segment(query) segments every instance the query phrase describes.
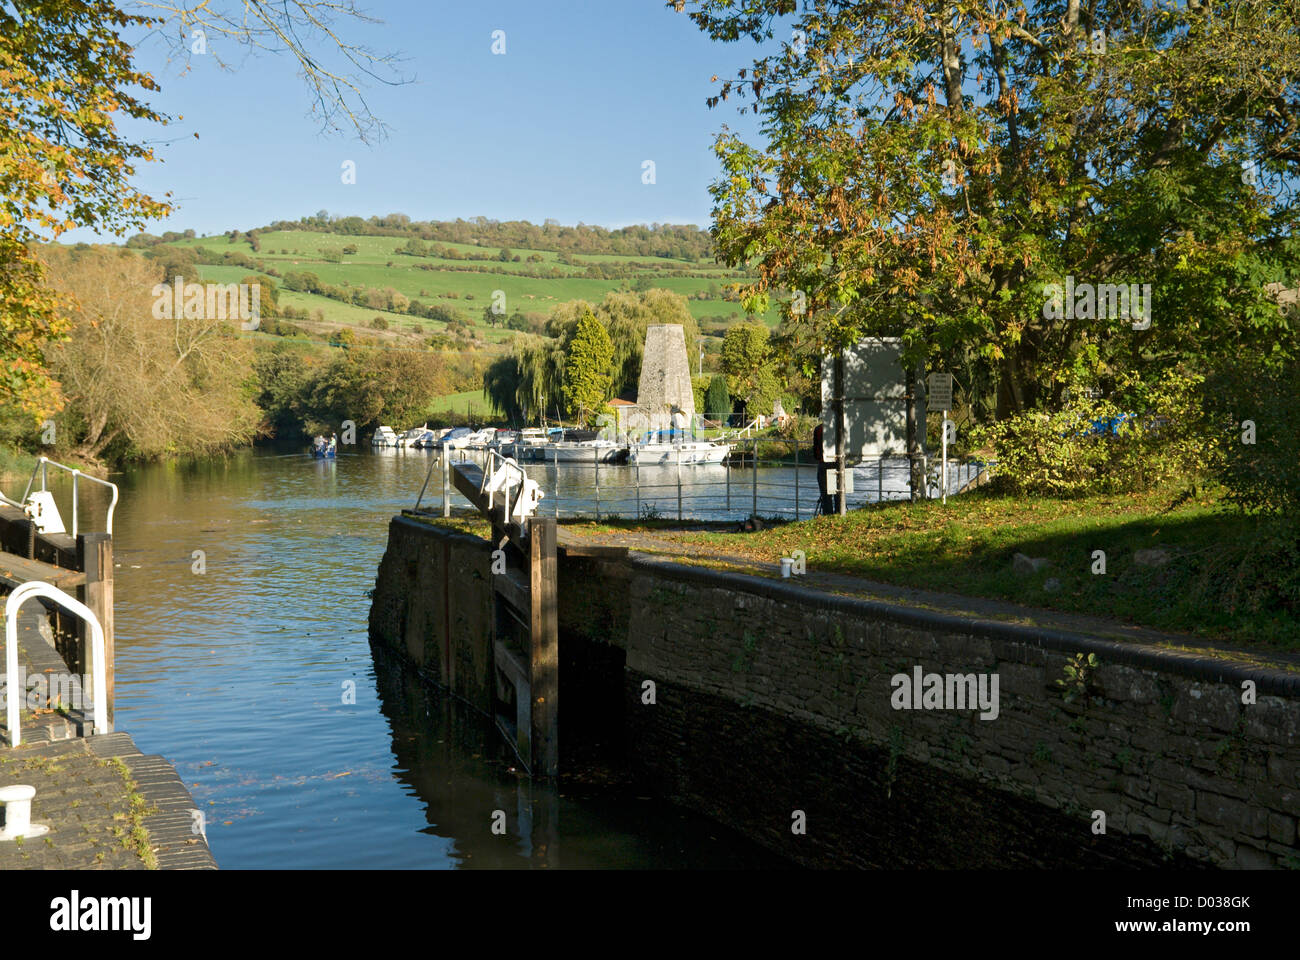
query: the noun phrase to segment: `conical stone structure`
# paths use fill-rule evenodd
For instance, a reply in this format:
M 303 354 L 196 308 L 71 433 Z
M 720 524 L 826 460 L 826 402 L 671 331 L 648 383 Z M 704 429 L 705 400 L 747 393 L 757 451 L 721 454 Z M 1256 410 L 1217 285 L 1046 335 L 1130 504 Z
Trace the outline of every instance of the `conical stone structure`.
M 673 427 L 673 414 L 680 413 L 684 417 L 678 421 L 690 425 L 695 415 L 694 397 L 683 327 L 675 324 L 648 325 L 638 388 L 637 420 L 642 429 L 658 430 Z

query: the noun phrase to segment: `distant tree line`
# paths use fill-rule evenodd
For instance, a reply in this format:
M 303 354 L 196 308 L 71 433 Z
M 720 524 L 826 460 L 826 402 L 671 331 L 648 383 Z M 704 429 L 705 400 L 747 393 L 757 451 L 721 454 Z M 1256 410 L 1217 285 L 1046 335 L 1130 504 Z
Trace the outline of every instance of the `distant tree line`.
M 399 213 L 365 219 L 356 216 L 334 217 L 322 210 L 313 216 L 294 221 L 276 221 L 261 229 L 265 231 L 288 230 L 336 233 L 345 235 L 410 237 L 422 240 L 477 245 L 497 249 L 524 248 L 588 254 L 656 257 L 698 261 L 713 258 L 712 243 L 708 231 L 694 225 L 651 224 L 630 226 L 613 230 L 580 223 L 575 226 L 562 226 L 552 219 L 539 226 L 525 221 L 498 221 L 479 216 L 471 220 L 441 221 L 412 221 L 407 215 Z

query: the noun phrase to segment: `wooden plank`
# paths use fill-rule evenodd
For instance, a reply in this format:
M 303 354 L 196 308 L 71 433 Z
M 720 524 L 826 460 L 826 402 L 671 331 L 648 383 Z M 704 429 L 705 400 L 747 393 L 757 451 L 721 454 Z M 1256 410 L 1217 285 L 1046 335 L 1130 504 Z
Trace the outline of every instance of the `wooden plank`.
M 527 687 L 529 679 L 527 668 L 521 659 L 504 645 L 501 641 L 497 639 L 494 643 L 494 660 L 496 667 L 506 675 L 516 687 Z
M 504 674 L 515 690 L 515 708 L 514 741 L 517 752 L 521 758 L 531 758 L 532 753 L 531 692 L 527 668 L 523 662 L 498 639 L 494 644 L 494 659 L 496 667 Z M 510 731 L 501 727 L 498 719 L 498 728 L 508 736 Z M 525 762 L 531 764 L 531 759 Z
M 543 776 L 556 776 L 558 772 L 558 609 L 557 597 L 558 575 L 556 554 L 557 540 L 557 525 L 554 518 L 531 518 L 528 525 L 529 565 L 531 608 L 530 650 L 532 748 L 533 773 Z
M 493 587 L 503 600 L 512 606 L 526 621 L 530 614 L 531 606 L 529 584 L 518 571 L 507 569 L 507 573 L 494 575 L 492 579 Z
M 601 544 L 587 543 L 575 540 L 559 544 L 559 549 L 565 556 L 615 560 L 627 558 L 629 547 Z
M 82 601 L 96 616 L 104 632 L 105 650 L 106 701 L 109 731 L 113 729 L 115 702 L 115 667 L 113 560 L 112 537 L 105 533 L 80 534 L 77 538 L 78 554 L 85 577 Z M 81 629 L 82 643 L 82 662 L 89 669 L 91 662 L 91 632 L 83 622 Z
M 13 586 L 17 586 L 27 582 L 39 581 L 48 583 L 61 589 L 67 589 L 83 585 L 86 581 L 85 574 L 76 570 L 54 566 L 45 562 L 26 558 L 7 553 L 0 553 L 0 580 Z

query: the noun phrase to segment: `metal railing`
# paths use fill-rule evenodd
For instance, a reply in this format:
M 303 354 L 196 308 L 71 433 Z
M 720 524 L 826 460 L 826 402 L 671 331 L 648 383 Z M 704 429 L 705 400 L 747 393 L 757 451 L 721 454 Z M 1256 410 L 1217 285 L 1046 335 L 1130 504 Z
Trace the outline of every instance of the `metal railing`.
M 104 631 L 97 617 L 88 607 L 52 585 L 37 580 L 20 585 L 9 594 L 5 606 L 5 631 L 7 722 L 10 735 L 10 745 L 17 748 L 21 743 L 19 704 L 25 699 L 25 691 L 17 689 L 18 680 L 17 613 L 23 602 L 33 597 L 41 597 L 51 600 L 83 619 L 90 625 L 92 633 L 92 688 L 90 695 L 93 711 L 94 733 L 99 734 L 109 733 L 107 713 L 106 645 Z
M 79 480 L 84 479 L 109 488 L 112 492 L 112 498 L 108 507 L 106 517 L 106 533 L 111 536 L 113 532 L 113 514 L 119 498 L 119 492 L 116 484 L 82 473 L 79 469 L 70 467 L 42 456 L 34 467 L 23 495 L 21 504 L 15 504 L 21 508 L 25 505 L 38 473 L 41 481 L 40 492 L 47 491 L 47 471 L 49 465 L 72 475 L 72 519 L 71 536 L 75 538 L 79 530 Z M 14 503 L 6 498 L 7 503 Z
M 815 516 L 821 505 L 820 468 L 828 470 L 827 485 L 834 485 L 834 465 L 821 465 L 807 449 L 811 441 L 754 437 L 745 442 L 725 441 L 731 448 L 724 463 L 691 463 L 677 446 L 674 457 L 664 464 L 609 463 L 610 448 L 591 448 L 590 458 L 553 460 L 554 451 L 541 450 L 544 459 L 524 461 L 520 465 L 544 492 L 544 502 L 538 506 L 538 515 L 601 518 L 621 517 L 731 520 L 755 516 L 800 520 Z M 851 509 L 911 498 L 909 458 L 899 455 L 860 460 L 847 465 L 853 487 L 846 496 Z M 951 458 L 947 463 L 947 495 L 952 496 L 972 485 L 992 464 L 971 458 Z M 940 458 L 923 456 L 920 466 L 923 480 L 917 496 L 928 499 L 940 499 L 945 493 Z M 485 473 L 491 470 L 498 452 L 490 451 L 463 451 L 466 460 L 486 455 Z M 445 481 L 441 513 L 449 515 L 453 492 Z M 427 475 L 421 498 L 430 481 Z

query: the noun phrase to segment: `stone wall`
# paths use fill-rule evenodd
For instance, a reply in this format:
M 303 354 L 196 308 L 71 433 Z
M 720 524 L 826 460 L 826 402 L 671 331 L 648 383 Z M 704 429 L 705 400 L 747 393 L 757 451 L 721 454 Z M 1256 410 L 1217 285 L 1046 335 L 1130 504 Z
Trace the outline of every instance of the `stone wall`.
M 489 644 L 493 597 L 490 582 L 490 546 L 486 541 L 433 526 L 411 518 L 397 517 L 390 522 L 388 547 L 379 568 L 369 618 L 370 641 L 405 659 L 425 677 L 485 711 L 491 709 L 492 653 Z
M 807 593 L 774 581 L 640 558 L 629 561 L 626 663 L 632 750 L 670 792 L 756 836 L 800 862 L 874 866 L 1155 865 L 1300 868 L 1296 831 L 1300 805 L 1300 673 L 1257 669 L 1168 650 Z M 920 666 L 926 673 L 997 674 L 1000 711 L 995 719 L 979 719 L 977 710 L 894 709 L 891 678 Z M 1056 681 L 1077 652 L 1099 657 L 1082 697 L 1067 703 Z M 792 812 L 800 808 L 808 817 L 807 835 L 791 833 Z M 657 681 L 657 704 L 642 704 L 642 679 Z M 1255 704 L 1243 704 L 1243 680 L 1255 683 Z M 1105 813 L 1105 834 L 1094 833 L 1095 810 Z M 722 809 L 723 798 L 744 799 L 744 806 Z
M 575 759 L 565 746 L 596 730 L 645 786 L 736 828 L 795 861 L 812 866 L 901 867 L 1300 867 L 1300 673 L 1253 667 L 1178 651 L 813 593 L 785 583 L 636 556 L 624 560 L 571 557 L 560 554 L 561 767 Z M 371 640 L 397 650 L 474 703 L 489 694 L 489 544 L 411 520 L 394 519 L 371 614 Z M 997 675 L 998 716 L 984 721 L 976 710 L 894 709 L 892 677 L 920 666 L 925 673 Z M 1073 656 L 1092 653 L 1099 662 L 1072 703 L 1057 685 Z M 1255 703 L 1243 703 L 1243 681 L 1254 683 Z M 1096 810 L 1105 814 L 1105 833 L 1097 832 Z M 791 831 L 799 811 L 807 832 Z M 647 680 L 654 684 L 654 704 L 647 704 Z

